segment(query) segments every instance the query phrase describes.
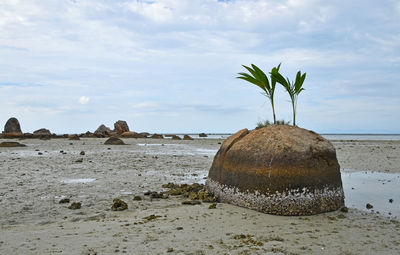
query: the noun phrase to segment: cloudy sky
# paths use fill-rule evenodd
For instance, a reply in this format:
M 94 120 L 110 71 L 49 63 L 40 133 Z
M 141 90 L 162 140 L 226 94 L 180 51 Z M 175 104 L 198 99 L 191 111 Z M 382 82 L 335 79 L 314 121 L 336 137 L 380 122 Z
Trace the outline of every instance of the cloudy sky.
M 44 127 L 56 133 L 93 131 L 102 123 L 112 127 L 116 120 L 126 120 L 131 130 L 155 132 L 234 132 L 242 128 L 253 128 L 258 121 L 273 118 L 270 104 L 257 87 L 235 78 L 237 73 L 244 71 L 241 65 L 256 64 L 267 72 L 282 61 L 282 74 L 293 79 L 298 70 L 306 72 L 305 91 L 299 96 L 297 122 L 298 126 L 324 133 L 400 133 L 400 2 L 396 0 L 355 0 L 351 1 L 285 0 L 93 0 L 0 0 L 0 125 L 4 125 L 8 118 L 14 116 L 19 119 L 24 133 Z M 276 100 L 277 119 L 291 120 L 291 104 L 282 87 L 277 87 Z

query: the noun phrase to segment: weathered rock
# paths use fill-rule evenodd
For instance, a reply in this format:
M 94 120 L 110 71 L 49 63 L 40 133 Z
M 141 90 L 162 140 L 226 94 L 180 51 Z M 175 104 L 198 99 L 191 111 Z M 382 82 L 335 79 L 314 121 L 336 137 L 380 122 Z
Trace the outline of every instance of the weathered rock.
M 103 124 L 99 126 L 94 133 L 95 136 L 101 135 L 102 136 L 109 136 L 111 133 L 111 129 L 107 127 Z
M 187 135 L 184 135 L 183 140 L 194 140 L 191 136 Z
M 125 132 L 129 132 L 130 131 L 128 126 L 126 122 L 127 121 L 118 120 L 118 121 L 114 123 L 114 132 L 115 132 L 120 135 Z
M 26 145 L 16 142 L 9 142 L 5 141 L 7 142 L 2 142 L 0 143 L 0 147 L 25 147 Z
M 81 202 L 72 202 L 70 206 L 67 208 L 74 210 L 80 209 L 81 207 Z
M 173 140 L 183 140 L 178 136 L 176 135 L 172 135 L 171 138 Z
M 36 136 L 51 136 L 51 132 L 48 129 L 42 128 L 40 129 L 39 129 L 33 132 L 33 135 Z
M 126 138 L 146 138 L 146 137 L 138 133 L 134 132 L 125 132 L 121 134 L 121 137 Z
M 208 137 L 208 135 L 204 133 L 200 133 L 199 136 L 200 137 Z
M 158 134 L 154 134 L 149 138 L 156 139 L 163 139 L 164 138 L 163 135 Z
M 148 132 L 141 132 L 140 134 L 146 138 L 150 135 Z
M 125 145 L 125 143 L 120 139 L 116 137 L 112 137 L 110 138 L 107 140 L 106 140 L 104 144 L 107 145 Z
M 117 198 L 113 200 L 113 204 L 111 208 L 112 211 L 122 211 L 128 209 L 128 207 L 127 203 L 120 199 Z
M 246 129 L 240 131 L 225 140 L 215 157 L 205 187 L 222 201 L 272 214 L 283 215 L 310 215 L 339 209 L 345 204 L 339 165 L 336 156 L 336 151 L 330 142 L 314 132 L 296 127 L 285 125 L 273 125 L 250 132 Z
M 17 138 L 22 139 L 24 138 L 24 134 L 20 132 L 16 133 L 4 133 L 2 134 L 2 138 L 6 139 L 10 138 L 8 139 L 12 139 Z
M 18 133 L 22 134 L 22 133 L 19 121 L 14 117 L 11 117 L 6 123 L 4 127 L 4 133 Z
M 68 139 L 71 140 L 80 140 L 79 136 L 76 134 L 72 134 L 68 136 Z

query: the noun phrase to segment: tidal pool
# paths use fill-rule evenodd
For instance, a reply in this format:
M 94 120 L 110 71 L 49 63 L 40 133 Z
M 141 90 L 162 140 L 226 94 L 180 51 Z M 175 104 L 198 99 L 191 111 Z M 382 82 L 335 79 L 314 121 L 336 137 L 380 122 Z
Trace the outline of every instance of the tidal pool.
M 345 196 L 345 203 L 347 207 L 360 209 L 360 210 L 378 213 L 382 215 L 400 218 L 400 174 L 394 174 L 375 172 L 363 172 L 354 172 L 350 173 L 346 172 L 342 172 L 341 174 Z M 367 209 L 366 207 L 367 203 L 371 204 L 374 208 Z

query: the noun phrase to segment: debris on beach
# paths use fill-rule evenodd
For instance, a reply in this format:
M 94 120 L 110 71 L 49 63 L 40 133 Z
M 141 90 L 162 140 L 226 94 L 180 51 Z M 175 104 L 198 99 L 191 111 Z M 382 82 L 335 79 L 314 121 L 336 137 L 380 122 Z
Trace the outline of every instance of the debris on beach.
M 75 209 L 80 209 L 81 207 L 81 202 L 72 202 L 70 206 L 69 205 L 68 209 L 77 210 Z
M 182 185 L 171 183 L 167 183 L 169 184 L 163 184 L 162 187 L 168 189 L 167 193 L 173 196 L 176 196 L 181 195 L 190 199 L 191 200 L 201 200 L 201 201 L 210 203 L 217 202 L 217 198 L 214 196 L 209 192 L 204 189 L 204 184 L 194 183 L 190 185 L 188 184 L 180 184 Z
M 128 207 L 127 203 L 121 200 L 121 199 L 116 198 L 113 200 L 113 204 L 111 208 L 112 211 L 122 211 L 128 209 Z

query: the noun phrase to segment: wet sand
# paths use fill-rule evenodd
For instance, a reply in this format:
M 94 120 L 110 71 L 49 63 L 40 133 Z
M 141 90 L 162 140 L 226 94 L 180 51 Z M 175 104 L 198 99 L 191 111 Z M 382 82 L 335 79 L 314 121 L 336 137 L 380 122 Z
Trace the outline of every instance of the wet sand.
M 90 139 L 71 141 L 66 139 L 38 140 L 21 140 L 28 147 L 14 148 L 0 148 L 0 254 L 116 254 L 120 253 L 137 254 L 398 254 L 400 247 L 400 224 L 397 218 L 390 218 L 352 208 L 347 213 L 339 211 L 306 217 L 286 217 L 269 215 L 231 205 L 218 203 L 216 209 L 210 209 L 208 202 L 197 205 L 181 205 L 185 198 L 171 196 L 167 199 L 152 199 L 142 194 L 146 191 L 164 191 L 161 185 L 169 182 L 180 183 L 203 182 L 222 140 L 212 139 L 197 139 L 193 141 L 181 141 L 150 139 L 122 139 L 129 145 L 121 146 L 103 145 L 105 139 Z M 385 173 L 400 173 L 400 141 L 333 141 L 343 172 L 373 171 Z M 120 198 L 128 203 L 128 211 L 110 211 L 113 198 Z M 81 202 L 81 209 L 75 210 L 68 209 L 70 203 L 58 204 L 62 198 L 69 198 L 71 202 Z M 142 197 L 143 201 L 133 201 L 135 194 Z M 150 220 L 143 219 L 149 215 L 161 216 Z M 80 155 L 83 150 L 86 155 Z

